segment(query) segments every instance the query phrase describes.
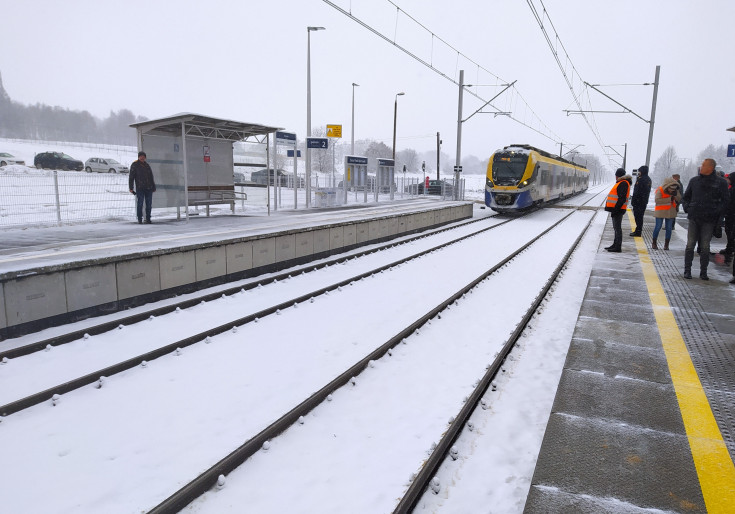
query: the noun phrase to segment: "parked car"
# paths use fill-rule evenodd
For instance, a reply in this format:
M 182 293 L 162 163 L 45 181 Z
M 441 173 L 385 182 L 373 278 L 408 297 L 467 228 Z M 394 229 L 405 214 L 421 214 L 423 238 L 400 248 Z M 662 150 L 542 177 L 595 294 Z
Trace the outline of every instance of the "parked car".
M 84 163 L 62 152 L 44 152 L 36 155 L 34 159 L 35 168 L 42 169 L 75 170 L 80 171 L 84 169 Z
M 25 162 L 16 158 L 16 157 L 11 154 L 3 152 L 0 152 L 0 167 L 3 167 L 7 165 L 25 165 Z
M 242 183 L 246 182 L 245 176 L 243 173 L 239 172 L 234 172 L 233 175 L 233 179 L 234 183 Z
M 251 182 L 258 184 L 265 184 L 274 185 L 274 173 L 273 169 L 268 170 L 262 169 L 251 173 Z M 279 185 L 283 187 L 293 187 L 293 174 L 289 173 L 282 169 L 278 169 L 277 172 Z M 298 178 L 297 187 L 302 188 L 305 186 L 305 181 L 303 177 L 299 176 Z
M 115 173 L 129 173 L 129 168 L 116 160 L 111 158 L 91 157 L 84 164 L 86 172 Z
M 257 184 L 264 184 L 268 183 L 273 186 L 274 182 L 274 170 L 261 169 L 251 173 L 251 181 Z M 280 185 L 285 186 L 286 184 L 286 171 L 278 168 L 277 173 L 279 180 Z
M 429 185 L 425 194 L 434 195 L 453 196 L 454 190 L 453 184 L 444 180 L 430 180 Z M 425 187 L 423 182 L 419 182 L 418 184 L 411 184 L 405 188 L 407 193 L 423 195 Z

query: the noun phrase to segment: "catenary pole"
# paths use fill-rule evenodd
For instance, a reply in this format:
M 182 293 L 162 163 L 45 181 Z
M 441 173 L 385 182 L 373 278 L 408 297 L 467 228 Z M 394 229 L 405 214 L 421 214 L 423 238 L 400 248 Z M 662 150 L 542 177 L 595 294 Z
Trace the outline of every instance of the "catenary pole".
M 660 65 L 657 65 L 655 75 L 654 88 L 652 104 L 651 116 L 649 124 L 649 132 L 647 149 L 646 160 L 645 164 L 648 167 L 650 163 L 650 158 L 652 146 L 655 118 L 656 109 L 657 97 L 659 82 L 660 69 Z
M 463 91 L 464 87 L 463 83 L 464 75 L 464 70 L 460 70 L 459 75 L 459 88 L 458 111 L 457 136 L 457 147 L 455 167 L 454 178 L 455 176 L 455 184 L 453 197 L 455 200 L 459 198 L 459 185 L 460 175 L 459 168 L 461 160 L 461 148 L 462 126 L 463 98 Z

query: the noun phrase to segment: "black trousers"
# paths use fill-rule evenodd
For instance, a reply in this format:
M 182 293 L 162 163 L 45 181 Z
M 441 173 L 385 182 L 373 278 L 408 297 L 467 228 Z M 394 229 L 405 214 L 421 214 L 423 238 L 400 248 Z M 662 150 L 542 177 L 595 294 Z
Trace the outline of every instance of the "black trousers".
M 621 249 L 623 233 L 622 235 L 622 221 L 625 211 L 617 213 L 611 213 L 611 217 L 614 234 L 614 239 L 613 243 L 610 247 L 617 249 Z
M 645 212 L 645 207 L 641 208 L 633 208 L 633 212 L 636 226 L 633 232 L 640 233 L 642 229 L 644 216 Z

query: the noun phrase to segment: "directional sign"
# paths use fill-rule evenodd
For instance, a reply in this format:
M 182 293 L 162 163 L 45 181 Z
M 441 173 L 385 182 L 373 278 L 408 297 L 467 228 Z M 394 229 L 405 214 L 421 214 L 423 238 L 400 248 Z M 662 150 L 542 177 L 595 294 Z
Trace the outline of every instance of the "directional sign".
M 386 159 L 379 158 L 377 159 L 378 163 L 378 166 L 393 167 L 394 165 L 394 160 L 392 159 Z
M 347 164 L 367 165 L 368 163 L 368 159 L 367 157 L 357 156 L 347 156 Z
M 727 153 L 727 157 L 735 157 L 735 144 L 732 144 L 728 145 Z
M 287 150 L 287 157 L 291 157 L 291 159 L 294 155 L 294 150 Z M 299 157 L 299 159 L 302 155 L 300 150 L 298 150 L 297 157 Z
M 307 137 L 307 148 L 328 149 L 328 138 Z
M 275 136 L 275 140 L 276 144 L 283 144 L 296 145 L 296 133 L 281 132 L 283 131 L 276 131 Z
M 342 137 L 342 125 L 327 125 L 327 137 L 340 138 Z

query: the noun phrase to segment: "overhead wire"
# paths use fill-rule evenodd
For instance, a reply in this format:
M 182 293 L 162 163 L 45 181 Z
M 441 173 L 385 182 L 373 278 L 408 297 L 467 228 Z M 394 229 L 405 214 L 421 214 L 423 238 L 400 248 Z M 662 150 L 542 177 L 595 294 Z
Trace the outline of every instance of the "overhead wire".
M 539 14 L 538 10 L 533 0 L 526 0 L 529 7 L 541 30 L 555 60 L 563 76 L 572 95 L 573 99 L 585 121 L 601 148 L 603 155 L 605 152 L 605 146 L 598 128 L 596 120 L 592 112 L 592 106 L 588 88 L 571 59 L 556 29 L 542 0 L 538 0 L 543 10 L 543 16 Z M 571 72 L 568 72 L 566 67 L 562 62 L 559 54 L 558 47 L 561 47 L 567 64 L 571 67 Z M 554 43 L 544 24 L 546 18 L 553 31 L 554 39 Z M 574 82 L 575 75 L 581 88 L 579 92 L 575 91 Z M 587 109 L 583 108 L 583 100 Z M 587 116 L 586 110 L 591 116 Z
M 477 67 L 479 77 L 479 69 L 503 83 L 498 85 L 509 85 L 506 81 L 496 74 L 484 67 L 450 44 L 416 19 L 391 0 L 385 0 L 396 8 L 397 16 L 401 13 L 425 31 L 431 35 L 432 47 L 430 63 L 396 42 L 398 25 L 396 20 L 393 40 L 353 14 L 351 5 L 349 12 L 329 0 L 322 0 L 327 4 L 392 45 L 454 84 L 459 86 L 458 80 L 450 76 L 434 65 L 434 40 L 437 40 L 456 53 L 457 57 L 453 74 L 456 78 L 459 65 L 459 58 L 461 57 Z M 551 129 L 536 113 L 521 94 L 514 84 L 511 89 L 515 94 L 515 98 L 519 99 L 525 106 L 526 112 L 530 111 L 534 118 L 530 123 L 536 123 L 535 127 L 525 120 L 525 114 L 523 120 L 511 114 L 506 110 L 501 109 L 491 103 L 486 104 L 496 111 L 496 115 L 501 114 L 505 115 L 515 122 L 556 143 L 564 142 L 562 138 Z M 467 86 L 465 91 L 483 102 L 488 101 L 475 90 L 474 91 Z

